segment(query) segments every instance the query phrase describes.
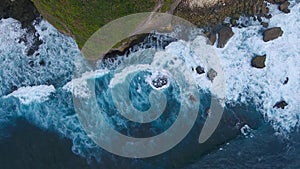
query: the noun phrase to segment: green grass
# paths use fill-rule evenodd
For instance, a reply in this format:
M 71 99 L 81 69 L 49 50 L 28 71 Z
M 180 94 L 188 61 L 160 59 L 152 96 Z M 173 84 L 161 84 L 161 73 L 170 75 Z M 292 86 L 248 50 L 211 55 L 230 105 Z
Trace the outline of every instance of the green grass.
M 111 21 L 124 16 L 135 13 L 142 12 L 148 12 L 153 10 L 156 4 L 156 0 L 32 0 L 37 8 L 44 17 L 60 31 L 74 36 L 79 47 L 82 48 L 84 44 L 93 33 L 106 24 Z

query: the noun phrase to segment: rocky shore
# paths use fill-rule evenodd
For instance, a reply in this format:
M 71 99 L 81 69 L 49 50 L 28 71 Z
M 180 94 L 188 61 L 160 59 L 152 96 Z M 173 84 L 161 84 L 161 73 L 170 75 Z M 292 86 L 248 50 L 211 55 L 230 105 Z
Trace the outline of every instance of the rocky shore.
M 23 29 L 26 29 L 26 35 L 24 35 L 17 41 L 20 43 L 25 43 L 27 47 L 28 45 L 27 54 L 28 56 L 32 56 L 39 47 L 43 42 L 39 39 L 39 35 L 36 30 L 34 26 L 34 22 L 39 22 L 41 18 L 41 16 L 35 7 L 33 3 L 29 0 L 1 0 L 0 4 L 0 19 L 12 18 L 18 20 L 21 24 Z
M 29 48 L 27 51 L 28 56 L 32 56 L 42 43 L 33 25 L 34 21 L 38 22 L 41 18 L 40 13 L 61 32 L 73 37 L 77 42 L 80 49 L 86 40 L 97 30 L 102 26 L 107 23 L 122 16 L 133 13 L 150 11 L 161 12 L 165 12 L 173 14 L 183 18 L 204 29 L 208 38 L 212 44 L 217 43 L 217 47 L 221 48 L 225 47 L 226 43 L 233 35 L 231 27 L 244 27 L 248 24 L 237 22 L 241 16 L 251 17 L 255 20 L 259 21 L 266 30 L 268 27 L 268 23 L 264 22 L 262 18 L 268 19 L 272 17 L 266 3 L 277 4 L 279 10 L 285 13 L 291 12 L 288 8 L 290 4 L 287 0 L 242 0 L 238 1 L 228 0 L 208 0 L 204 1 L 188 0 L 155 0 L 150 3 L 146 0 L 141 1 L 140 4 L 130 8 L 126 8 L 127 5 L 133 5 L 133 1 L 123 4 L 114 4 L 114 2 L 106 4 L 100 1 L 92 3 L 83 1 L 79 3 L 72 0 L 68 0 L 61 4 L 48 1 L 24 0 L 15 1 L 7 0 L 2 0 L 0 8 L 0 19 L 10 17 L 20 21 L 22 23 L 22 27 L 27 29 L 29 35 L 20 38 L 19 43 L 24 42 Z M 124 40 L 110 53 L 123 53 L 131 46 L 142 41 L 145 36 L 138 36 Z M 283 32 L 277 30 L 269 29 L 262 35 L 265 42 L 281 36 Z M 100 5 L 107 9 L 99 11 L 96 7 Z M 230 18 L 230 22 L 224 23 L 225 18 Z M 118 5 L 118 8 L 112 9 L 110 6 Z M 29 44 L 28 38 L 32 39 L 33 43 Z M 99 21 L 102 14 L 105 20 Z M 111 16 L 110 13 L 116 13 Z M 111 8 L 106 7 L 107 4 Z M 78 15 L 83 15 L 82 17 Z

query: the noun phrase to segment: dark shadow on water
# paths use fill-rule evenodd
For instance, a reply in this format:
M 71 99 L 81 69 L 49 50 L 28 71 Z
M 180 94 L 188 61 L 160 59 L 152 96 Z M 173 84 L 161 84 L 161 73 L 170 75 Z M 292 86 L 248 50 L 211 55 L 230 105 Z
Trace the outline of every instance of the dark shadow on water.
M 56 135 L 58 134 L 47 132 L 35 127 L 23 120 L 18 120 L 15 126 L 7 128 L 11 132 L 9 137 L 4 139 L 0 140 L 0 168 L 3 169 L 87 169 L 92 167 L 87 164 L 86 159 L 80 157 L 74 154 L 71 150 L 72 145 L 71 141 L 60 137 Z

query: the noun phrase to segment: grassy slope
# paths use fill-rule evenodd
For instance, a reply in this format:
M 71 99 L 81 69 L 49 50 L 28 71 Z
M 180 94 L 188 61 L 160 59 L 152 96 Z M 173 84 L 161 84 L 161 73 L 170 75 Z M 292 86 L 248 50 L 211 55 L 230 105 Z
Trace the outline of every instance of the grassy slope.
M 62 32 L 74 36 L 76 40 L 79 47 L 81 48 L 87 39 L 96 31 L 102 26 L 111 21 L 120 17 L 135 13 L 152 11 L 154 8 L 157 0 L 32 0 L 39 11 L 47 20 Z

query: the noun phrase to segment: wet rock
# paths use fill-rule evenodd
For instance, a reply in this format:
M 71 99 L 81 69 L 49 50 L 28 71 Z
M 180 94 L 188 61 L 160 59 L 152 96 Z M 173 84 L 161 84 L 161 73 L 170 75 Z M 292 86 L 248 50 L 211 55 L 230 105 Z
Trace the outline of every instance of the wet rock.
M 290 9 L 288 8 L 290 4 L 290 2 L 288 1 L 286 1 L 279 6 L 279 10 L 285 13 L 290 13 Z
M 11 92 L 18 90 L 18 87 L 14 85 L 11 87 Z
M 228 41 L 234 34 L 234 32 L 233 32 L 231 27 L 225 26 L 223 27 L 222 27 L 218 33 L 218 43 L 217 47 L 220 48 L 226 47 L 225 46 Z
M 270 25 L 269 24 L 265 22 L 261 22 L 261 25 L 265 28 L 266 28 Z
M 213 45 L 214 45 L 216 41 L 216 34 L 214 33 L 208 33 L 207 37 L 209 40 L 212 46 Z
M 284 109 L 287 105 L 288 107 L 288 103 L 287 102 L 283 100 L 284 101 L 280 101 L 276 103 L 273 107 L 274 108 L 280 109 L 278 108 Z
M 269 12 L 269 9 L 265 3 L 261 6 L 261 15 L 263 16 L 267 16 Z
M 44 60 L 43 59 L 39 62 L 40 66 L 45 66 L 46 64 Z
M 196 68 L 196 72 L 201 75 L 201 74 L 205 73 L 204 68 L 200 66 L 197 66 Z
M 30 61 L 29 63 L 30 67 L 34 67 L 34 61 Z
M 288 83 L 289 79 L 287 76 L 285 80 L 283 83 L 283 85 L 286 85 Z
M 237 20 L 233 19 L 231 19 L 230 22 L 231 26 L 236 27 L 234 26 L 238 26 Z
M 257 55 L 257 56 L 253 58 L 251 62 L 251 66 L 257 68 L 261 69 L 265 67 L 266 66 L 265 63 L 266 59 L 266 55 L 261 56 Z
M 28 49 L 26 51 L 28 56 L 32 56 L 42 43 L 42 41 L 40 40 L 36 30 L 34 26 L 34 20 L 38 23 L 41 19 L 41 17 L 39 13 L 32 2 L 29 0 L 1 0 L 0 9 L 0 19 L 12 18 L 17 20 L 21 23 L 22 27 L 22 29 L 26 29 L 26 34 L 21 37 L 20 36 L 19 42 L 24 42 Z
M 278 37 L 282 36 L 283 32 L 281 28 L 279 27 L 276 27 L 268 29 L 263 33 L 263 38 L 264 42 L 267 42 L 278 38 Z
M 272 18 L 272 14 L 268 14 L 268 15 L 264 17 L 268 19 Z
M 168 80 L 167 77 L 163 76 L 162 77 L 158 77 L 158 78 L 152 81 L 152 85 L 156 88 L 160 88 L 168 84 Z
M 213 82 L 213 81 L 217 75 L 217 73 L 214 69 L 210 69 L 207 74 L 208 79 Z

